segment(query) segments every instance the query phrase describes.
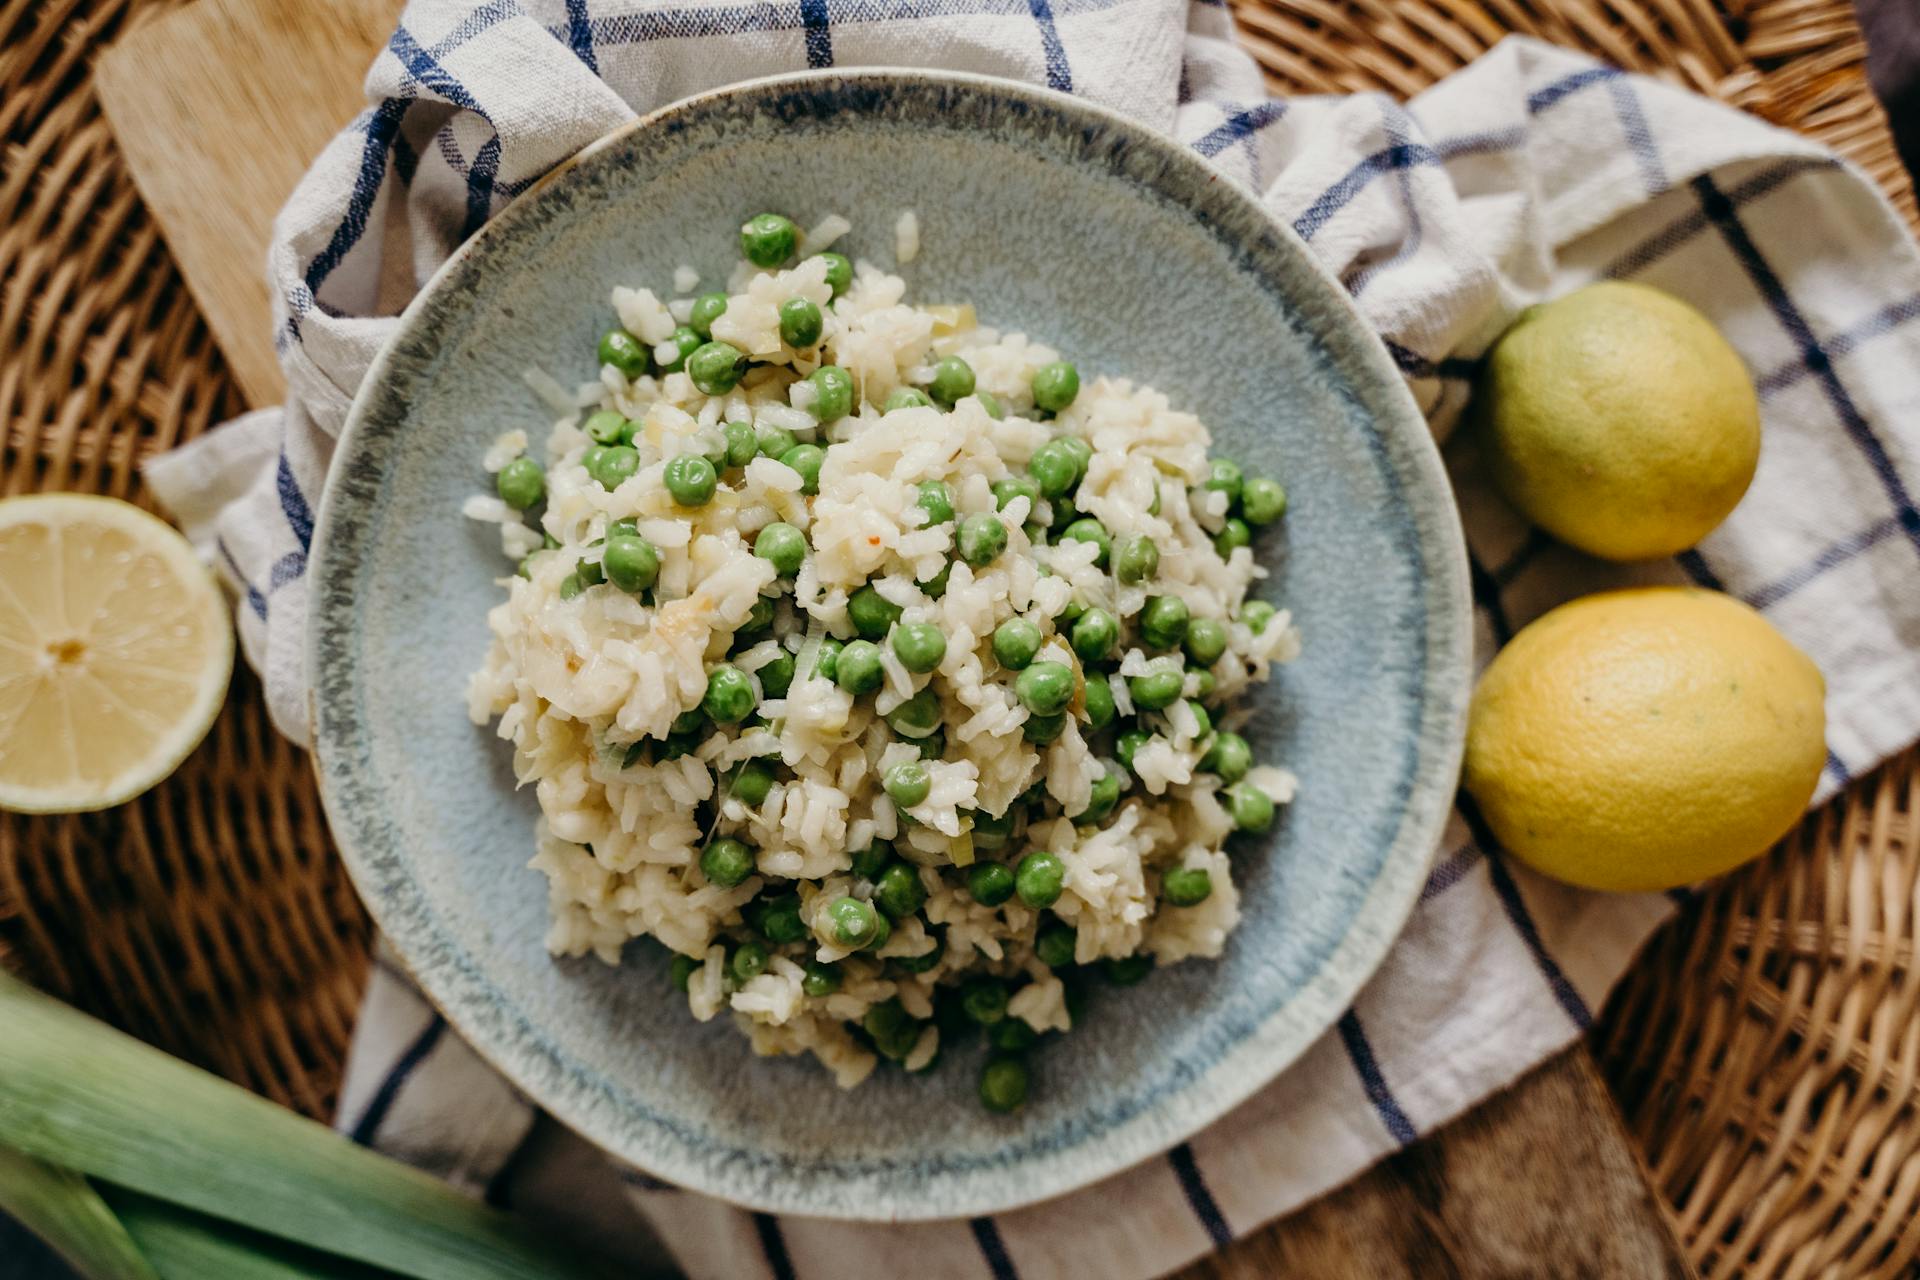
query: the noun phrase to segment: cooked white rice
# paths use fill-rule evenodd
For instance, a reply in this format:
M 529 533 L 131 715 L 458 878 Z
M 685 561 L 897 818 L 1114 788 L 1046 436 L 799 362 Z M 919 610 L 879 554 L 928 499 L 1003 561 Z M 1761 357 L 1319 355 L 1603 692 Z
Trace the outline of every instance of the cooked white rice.
M 814 1053 L 844 1087 L 859 1083 L 877 1063 L 862 1019 L 890 1000 L 917 1022 L 903 1065 L 923 1069 L 939 1049 L 935 1002 L 982 975 L 1009 987 L 1008 1014 L 1040 1033 L 1070 1028 L 1066 983 L 1035 954 L 1036 932 L 1049 917 L 1071 927 L 1075 965 L 1146 955 L 1161 963 L 1218 955 L 1239 916 L 1220 777 L 1203 767 L 1212 733 L 1185 701 L 1139 718 L 1154 734 L 1120 767 L 1114 728 L 1096 731 L 1084 720 L 1084 680 L 1105 680 L 1122 723 L 1135 710 L 1128 680 L 1184 664 L 1145 645 L 1136 617 L 1152 596 L 1173 596 L 1226 629 L 1226 650 L 1207 672 L 1184 676 L 1189 697 L 1211 680 L 1210 719 L 1228 729 L 1237 695 L 1299 649 L 1284 611 L 1256 630 L 1241 615 L 1262 571 L 1248 547 L 1215 552 L 1228 496 L 1208 489 L 1208 429 L 1157 391 L 1117 377 L 1093 377 L 1055 418 L 1035 409 L 1033 377 L 1059 355 L 1047 345 L 979 325 L 969 305 L 908 305 L 903 280 L 861 261 L 836 299 L 819 256 L 779 269 L 734 268 L 713 334 L 755 362 L 734 389 L 709 397 L 682 371 L 628 379 L 610 364 L 578 397 L 538 376 L 529 379 L 564 413 L 545 440 L 545 504 L 537 531 L 499 497 L 472 498 L 465 514 L 501 526 L 503 551 L 525 564 L 489 617 L 493 643 L 468 700 L 476 724 L 495 719 L 543 813 L 533 866 L 549 879 L 551 951 L 617 962 L 628 940 L 649 935 L 686 958 L 688 1007 L 701 1021 L 728 1012 L 762 1054 Z M 1144 534 L 1160 551 L 1153 580 L 1124 585 L 1090 543 L 1046 538 L 1059 516 L 1045 501 L 1015 496 L 1002 512 L 1006 551 L 977 569 L 955 555 L 955 522 L 926 527 L 916 485 L 944 480 L 958 519 L 997 511 L 993 483 L 1022 475 L 1033 453 L 1055 436 L 1078 437 L 1092 450 L 1072 505 L 1121 539 Z M 914 675 L 884 642 L 879 692 L 854 696 L 814 670 L 826 638 L 851 639 L 850 596 L 865 583 L 948 642 L 935 671 Z M 721 472 L 715 496 L 697 509 L 676 504 L 662 477 L 670 458 L 725 450 L 720 428 L 734 421 L 828 447 L 813 497 L 794 469 L 767 455 Z M 854 853 L 884 839 L 918 871 L 926 905 L 864 951 L 835 944 L 826 908 L 844 895 L 870 902 L 875 885 L 853 874 Z M 1028 715 L 989 641 L 997 626 L 1018 616 L 1038 625 L 1043 652 L 1075 673 L 1074 712 L 1050 744 L 1026 740 Z M 966 864 L 1046 849 L 1064 864 L 1064 890 L 1049 910 L 980 904 L 968 890 Z M 945 751 L 927 763 L 929 794 L 902 815 L 881 784 L 888 767 L 920 758 L 920 739 L 895 732 L 884 716 L 927 687 L 939 697 Z M 615 286 L 611 310 L 658 364 L 678 356 L 674 332 L 693 312 L 693 299 Z M 660 554 L 651 592 L 580 586 L 580 566 L 596 577 L 608 523 L 629 517 Z M 701 706 L 711 670 L 727 661 L 752 676 L 759 705 L 747 724 L 673 734 L 675 719 Z M 631 418 L 638 468 L 611 492 L 587 474 L 584 418 L 597 409 Z M 795 892 L 811 937 L 771 947 L 763 970 L 742 980 L 729 959 L 755 934 L 751 904 Z M 1091 677 L 1054 621 L 1071 608 L 1105 608 L 1119 621 L 1119 644 Z M 925 387 L 947 355 L 971 365 L 979 392 L 940 407 L 881 408 L 898 387 Z M 804 530 L 810 550 L 791 582 L 753 552 L 755 533 L 776 520 Z M 855 411 L 822 427 L 810 413 L 815 387 L 802 379 L 825 363 L 852 374 Z M 711 883 L 699 867 L 703 847 L 734 836 L 754 849 L 756 872 L 731 888 Z M 783 344 L 779 306 L 797 296 L 821 307 L 825 337 L 813 350 Z M 757 805 L 725 793 L 729 771 L 754 758 L 774 763 L 775 782 Z M 1173 868 L 1206 869 L 1213 891 L 1193 907 L 1166 904 L 1161 880 Z M 1127 786 L 1104 820 L 1075 825 L 1107 772 Z M 1279 768 L 1255 767 L 1244 783 L 1285 804 L 1295 783 Z M 767 697 L 761 674 L 793 654 L 799 669 L 783 697 Z M 484 467 L 497 473 L 528 446 L 515 431 L 486 451 Z M 837 242 L 850 228 L 830 215 L 804 237 L 807 253 Z M 976 820 L 1010 814 L 1004 846 L 972 841 Z M 838 991 L 807 994 L 808 962 L 836 964 Z M 899 262 L 917 252 L 920 227 L 909 215 L 895 229 Z M 770 629 L 739 636 L 763 601 L 774 604 Z M 939 599 L 920 589 L 945 568 L 950 575 Z M 684 294 L 700 274 L 683 266 L 673 282 Z

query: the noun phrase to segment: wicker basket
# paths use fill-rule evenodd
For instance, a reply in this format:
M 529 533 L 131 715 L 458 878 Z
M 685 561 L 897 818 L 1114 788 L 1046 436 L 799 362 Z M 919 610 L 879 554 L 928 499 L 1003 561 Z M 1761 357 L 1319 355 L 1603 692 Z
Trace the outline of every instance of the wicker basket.
M 1700 897 L 1653 944 L 1612 1003 L 1593 1041 L 1696 1260 L 1706 1276 L 1869 1276 L 1911 1271 L 1920 1254 L 1920 1023 L 1913 967 L 1920 877 L 1920 755 L 1910 752 L 1812 819 L 1768 857 Z M 63 820 L 0 816 L 0 958 L 50 990 L 309 1115 L 330 1112 L 368 960 L 369 925 L 330 846 L 305 758 L 270 731 L 256 680 L 243 672 L 209 740 L 166 785 L 120 810 Z M 129 25 L 167 10 L 171 0 L 0 0 L 0 120 L 7 146 L 0 198 L 0 493 L 73 488 L 144 500 L 135 475 L 140 461 L 240 411 L 240 398 L 118 156 L 88 83 L 90 57 Z M 1827 141 L 1864 168 L 1913 220 L 1913 194 L 1865 80 L 1860 32 L 1844 0 L 1233 0 L 1244 37 L 1280 93 L 1378 90 L 1411 95 L 1516 30 L 1591 51 L 1633 70 L 1656 73 Z

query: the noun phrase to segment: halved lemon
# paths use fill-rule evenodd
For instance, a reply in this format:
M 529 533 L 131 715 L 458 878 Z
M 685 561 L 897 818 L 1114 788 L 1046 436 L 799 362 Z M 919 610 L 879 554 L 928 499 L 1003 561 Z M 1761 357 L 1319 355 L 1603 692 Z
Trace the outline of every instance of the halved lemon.
M 233 636 L 226 603 L 215 581 L 184 538 L 166 523 L 131 505 L 111 498 L 48 493 L 0 501 L 0 809 L 34 813 L 87 811 L 107 807 L 141 794 L 171 773 L 205 736 L 223 701 L 233 665 Z

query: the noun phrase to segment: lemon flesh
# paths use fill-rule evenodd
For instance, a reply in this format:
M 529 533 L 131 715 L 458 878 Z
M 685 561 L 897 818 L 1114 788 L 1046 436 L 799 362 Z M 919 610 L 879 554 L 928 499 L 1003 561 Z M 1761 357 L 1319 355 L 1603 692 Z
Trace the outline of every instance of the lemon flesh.
M 187 542 L 167 524 L 123 501 L 82 495 L 52 494 L 0 500 L 0 808 L 21 812 L 76 812 L 107 807 L 140 794 L 168 775 L 204 737 L 223 701 L 233 664 L 233 638 L 222 594 Z
M 1673 555 L 1698 543 L 1731 513 L 1749 487 L 1759 459 L 1760 429 L 1757 395 L 1741 358 L 1700 312 L 1658 289 L 1631 283 L 1605 281 L 1529 310 L 1497 341 L 1488 358 L 1472 407 L 1496 486 L 1528 519 L 1565 543 L 1611 561 L 1634 561 Z
M 1721 873 L 1763 852 L 1804 814 L 1825 763 L 1824 681 L 1814 664 L 1756 612 L 1726 595 L 1684 588 L 1647 588 L 1600 594 L 1562 606 L 1528 625 L 1492 662 L 1475 692 L 1470 710 L 1464 781 L 1503 847 L 1546 875 L 1579 885 L 1609 890 L 1652 890 L 1688 884 Z

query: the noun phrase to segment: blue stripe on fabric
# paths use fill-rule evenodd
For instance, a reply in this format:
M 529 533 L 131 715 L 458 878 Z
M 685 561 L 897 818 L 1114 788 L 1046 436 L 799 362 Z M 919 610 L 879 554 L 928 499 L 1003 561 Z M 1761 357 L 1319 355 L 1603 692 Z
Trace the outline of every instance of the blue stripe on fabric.
M 410 100 L 388 99 L 369 114 L 365 131 L 366 140 L 345 214 L 321 251 L 308 266 L 304 279 L 308 295 L 317 298 L 320 287 L 362 237 L 384 179 L 391 147 Z
M 467 210 L 462 239 L 472 236 L 491 215 L 494 189 L 502 149 L 500 137 L 496 133 L 483 144 L 477 153 L 468 179 Z
M 1471 357 L 1448 357 L 1436 362 L 1388 338 L 1383 338 L 1385 343 L 1398 368 L 1407 375 L 1418 378 L 1434 378 L 1457 381 L 1471 381 L 1478 375 L 1479 361 Z
M 1184 1195 L 1211 1242 L 1217 1249 L 1232 1243 L 1233 1235 L 1198 1166 L 1191 1144 L 1183 1142 L 1169 1152 L 1168 1158 Z
M 1476 843 L 1468 843 L 1441 861 L 1430 874 L 1419 895 L 1419 902 L 1424 903 L 1436 897 L 1464 879 L 1484 855 Z
M 1583 1031 L 1592 1025 L 1593 1016 L 1585 1001 L 1547 950 L 1538 928 L 1516 883 L 1506 868 L 1498 851 L 1499 845 L 1474 802 L 1463 792 L 1458 799 L 1457 808 L 1477 843 L 1486 853 L 1490 880 L 1512 925 L 1531 955 L 1552 995 L 1573 1022 Z
M 1365 1093 L 1390 1136 L 1401 1146 L 1409 1145 L 1418 1138 L 1417 1131 L 1390 1091 L 1356 1014 L 1351 1009 L 1339 1019 L 1338 1030 L 1342 1042 L 1359 1076 Z
M 428 50 L 435 59 L 442 59 L 481 34 L 509 18 L 525 14 L 521 0 L 492 0 L 471 11 L 439 41 Z M 572 16 L 572 0 L 568 3 L 570 21 Z
M 263 621 L 267 619 L 268 605 L 266 597 L 253 586 L 222 537 L 216 539 L 217 548 L 235 579 L 240 585 L 249 608 Z
M 988 1217 L 975 1217 L 968 1222 L 973 1235 L 994 1280 L 1018 1280 L 1018 1274 L 1007 1251 L 1004 1241 L 994 1220 Z
M 1724 583 L 1706 562 L 1701 552 L 1696 548 L 1680 552 L 1675 558 L 1681 569 L 1699 585 L 1710 590 L 1724 592 L 1726 588 Z
M 796 1273 L 791 1261 L 778 1220 L 766 1212 L 755 1212 L 752 1217 L 761 1250 L 769 1271 L 775 1280 L 795 1280 Z
M 1808 563 L 1742 597 L 1755 609 L 1767 609 L 1817 578 L 1892 536 L 1903 531 L 1899 520 L 1889 517 L 1851 537 L 1833 543 Z
M 1050 0 L 1028 0 L 1030 11 L 1039 31 L 1049 87 L 1060 92 L 1072 92 L 1073 81 L 1065 49 L 1059 34 Z
M 282 586 L 304 574 L 307 566 L 307 554 L 302 551 L 293 551 L 287 553 L 274 563 L 269 572 L 269 592 L 277 590 Z
M 1440 158 L 1432 149 L 1422 144 L 1406 143 L 1386 148 L 1367 156 L 1315 201 L 1294 223 L 1294 231 L 1308 241 L 1341 209 L 1349 203 L 1377 176 L 1412 165 L 1440 163 Z
M 624 1168 L 619 1173 L 622 1181 L 640 1190 L 651 1192 L 677 1192 L 681 1189 L 676 1185 L 636 1169 Z
M 1861 323 L 1825 341 L 1824 348 L 1829 363 L 1849 355 L 1871 340 L 1889 333 L 1920 317 L 1920 294 L 1888 304 Z M 1790 361 L 1754 381 L 1756 390 L 1763 401 L 1795 384 L 1811 374 L 1813 370 L 1803 358 Z
M 1631 153 L 1641 174 L 1643 183 L 1650 196 L 1657 196 L 1669 190 L 1671 186 L 1656 143 L 1637 97 L 1628 81 L 1620 77 L 1609 82 L 1609 93 Z
M 1491 154 L 1516 148 L 1526 140 L 1527 132 L 1524 126 L 1512 126 L 1503 129 L 1465 135 L 1433 143 L 1434 149 L 1443 161 L 1469 155 Z
M 490 117 L 462 82 L 448 72 L 430 51 L 422 48 L 404 25 L 397 25 L 387 45 L 414 81 L 449 102 L 491 121 Z
M 1819 381 L 1826 398 L 1869 465 L 1894 508 L 1894 514 L 1916 549 L 1920 549 L 1920 515 L 1894 462 L 1832 367 L 1832 362 L 1740 220 L 1733 202 L 1719 190 L 1709 174 L 1694 178 L 1691 184 L 1704 212 L 1719 231 L 1775 315 L 1776 320 L 1803 352 L 1803 359 Z
M 379 1128 L 408 1077 L 432 1052 L 446 1028 L 446 1021 L 435 1011 L 424 1029 L 390 1069 L 349 1135 L 352 1141 L 363 1146 L 371 1146 Z
M 566 0 L 568 43 L 573 52 L 586 67 L 597 75 L 599 71 L 591 30 L 591 17 L 586 0 Z
M 1641 242 L 1605 269 L 1608 278 L 1619 278 L 1639 273 L 1690 241 L 1706 228 L 1708 221 L 1704 210 L 1694 209 Z M 1769 167 L 1731 189 L 1727 197 L 1737 205 L 1744 205 L 1758 199 L 1805 172 L 1834 169 L 1839 163 L 1828 157 L 1799 157 Z
M 813 69 L 830 68 L 833 64 L 831 21 L 826 0 L 800 0 L 800 15 L 805 34 L 805 43 L 809 67 Z
M 1529 95 L 1525 105 L 1529 115 L 1537 114 L 1551 107 L 1570 95 L 1593 84 L 1619 77 L 1623 73 L 1612 67 L 1595 67 L 1576 72 Z
M 314 527 L 314 516 L 293 475 L 290 464 L 283 449 L 279 455 L 276 470 L 276 485 L 279 503 L 291 529 L 304 551 L 310 551 Z
M 1194 150 L 1204 157 L 1214 157 L 1234 144 L 1252 136 L 1284 116 L 1288 105 L 1276 99 L 1236 113 L 1192 144 Z
M 1350 293 L 1358 297 L 1379 273 L 1409 259 L 1419 251 L 1424 237 L 1424 229 L 1408 168 L 1402 167 L 1395 171 L 1395 183 L 1400 193 L 1408 229 L 1395 251 L 1385 259 L 1369 263 L 1345 282 Z M 1382 99 L 1380 105 L 1384 128 L 1390 141 L 1396 145 L 1407 145 L 1411 140 L 1411 123 L 1401 109 L 1390 100 Z
M 1838 785 L 1844 787 L 1853 780 L 1853 776 L 1843 762 L 1829 749 L 1826 755 L 1826 764 L 1823 772 L 1831 773 L 1835 778 Z
M 1470 586 L 1474 603 L 1487 612 L 1496 645 L 1504 646 L 1512 637 L 1513 629 L 1505 609 L 1499 585 L 1477 556 L 1469 551 Z
M 793 30 L 806 24 L 799 6 L 776 4 L 742 4 L 699 8 L 649 10 L 614 14 L 591 19 L 591 36 L 599 47 L 674 39 L 686 39 Z M 1034 16 L 1031 0 L 824 0 L 828 20 L 833 26 L 916 21 L 928 18 L 965 15 Z M 1110 11 L 1127 0 L 1050 0 L 1049 10 L 1053 18 Z M 549 28 L 556 40 L 565 38 L 565 28 Z

